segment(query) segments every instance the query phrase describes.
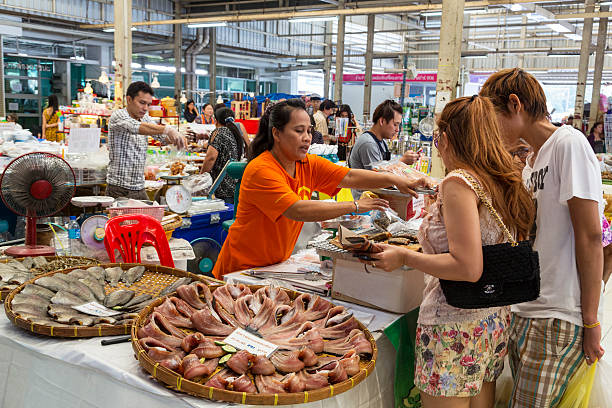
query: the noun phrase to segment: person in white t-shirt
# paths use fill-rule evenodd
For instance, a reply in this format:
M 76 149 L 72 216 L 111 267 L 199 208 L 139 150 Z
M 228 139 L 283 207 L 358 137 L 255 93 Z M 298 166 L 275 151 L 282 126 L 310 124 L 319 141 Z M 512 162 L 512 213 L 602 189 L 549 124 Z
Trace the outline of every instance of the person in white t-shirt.
M 518 68 L 501 70 L 492 75 L 483 86 L 480 95 L 490 98 L 495 107 L 504 142 L 508 146 L 515 146 L 522 137 L 533 150 L 523 171 L 524 184 L 533 193 L 537 210 L 534 248 L 539 254 L 541 281 L 540 295 L 537 300 L 512 306 L 513 318 L 508 347 L 511 367 L 515 381 L 511 407 L 556 407 L 571 377 L 584 358 L 590 365 L 605 353 L 601 345 L 601 328 L 598 317 L 603 268 L 601 221 L 603 195 L 598 161 L 583 134 L 570 126 L 556 127 L 550 123 L 544 90 L 533 76 Z

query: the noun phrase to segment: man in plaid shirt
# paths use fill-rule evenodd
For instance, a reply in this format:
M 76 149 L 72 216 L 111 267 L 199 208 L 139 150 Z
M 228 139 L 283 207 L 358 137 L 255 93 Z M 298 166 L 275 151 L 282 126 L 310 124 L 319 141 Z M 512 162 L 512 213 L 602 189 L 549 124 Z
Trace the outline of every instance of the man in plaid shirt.
M 153 89 L 144 82 L 140 81 L 130 84 L 126 93 L 126 108 L 115 111 L 111 116 L 109 123 L 108 146 L 110 159 L 107 176 L 107 195 L 115 198 L 124 197 L 144 200 L 148 199 L 144 186 L 144 172 L 148 142 L 147 136 L 153 136 L 167 143 L 174 144 L 179 149 L 184 148 L 186 144 L 185 139 L 172 126 L 155 124 L 147 113 L 154 94 Z

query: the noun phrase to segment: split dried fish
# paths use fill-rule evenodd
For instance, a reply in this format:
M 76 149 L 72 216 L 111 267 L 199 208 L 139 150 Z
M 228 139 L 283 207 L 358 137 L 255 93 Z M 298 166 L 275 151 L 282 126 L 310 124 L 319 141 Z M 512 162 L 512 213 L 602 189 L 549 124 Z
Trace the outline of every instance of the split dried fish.
M 117 306 L 123 305 L 129 302 L 134 296 L 135 292 L 128 290 L 120 290 L 113 292 L 106 296 L 104 300 L 104 306 L 111 308 Z
M 34 267 L 34 258 L 30 257 L 26 257 L 22 262 L 22 264 L 25 268 L 30 269 Z
M 26 282 L 34 277 L 34 275 L 26 272 L 19 272 L 14 275 L 8 280 L 8 284 L 15 284 L 20 285 Z
M 122 274 L 121 279 L 126 285 L 126 286 L 130 286 L 144 276 L 145 268 L 144 266 L 137 266 L 129 269 Z
M 56 293 L 51 300 L 52 303 L 56 304 L 72 306 L 73 305 L 79 305 L 85 303 L 81 298 L 67 291 L 61 290 Z
M 96 317 L 94 323 L 95 325 L 102 324 L 114 325 L 117 321 L 115 318 L 111 317 Z
M 86 270 L 91 276 L 93 278 L 102 281 L 106 280 L 105 279 L 105 269 L 99 266 L 95 266 L 87 269 Z
M 94 279 L 90 276 L 79 280 L 80 282 L 84 284 L 90 289 L 94 296 L 97 301 L 102 302 L 106 296 L 104 284 L 99 282 L 97 279 Z
M 118 284 L 122 276 L 124 271 L 119 267 L 114 267 L 112 268 L 106 268 L 105 273 L 105 280 L 109 283 L 111 287 L 116 287 Z
M 13 307 L 20 304 L 35 304 L 47 306 L 50 302 L 50 300 L 39 295 L 27 294 L 19 293 L 14 296 L 12 300 L 11 305 Z
M 89 317 L 89 316 L 79 312 L 69 306 L 63 305 L 54 304 L 49 306 L 48 314 L 53 317 L 57 322 L 61 323 L 68 324 L 72 323 L 74 318 L 85 318 Z
M 36 284 L 44 287 L 55 292 L 61 291 L 67 289 L 69 285 L 67 282 L 54 276 L 43 276 L 35 281 Z
M 25 314 L 39 317 L 43 317 L 47 316 L 47 305 L 39 305 L 28 303 L 24 304 L 19 304 L 12 308 L 13 312 L 20 315 Z
M 77 279 L 82 279 L 90 276 L 89 272 L 85 271 L 87 270 L 79 269 L 75 269 L 70 272 L 66 275 L 73 277 Z
M 65 290 L 71 293 L 87 302 L 91 302 L 96 300 L 93 291 L 85 284 L 77 280 L 69 283 L 69 287 Z
M 156 299 L 150 299 L 140 303 L 134 304 L 131 306 L 124 309 L 125 311 L 130 312 L 138 312 L 143 309 L 155 300 Z
M 39 256 L 34 258 L 33 259 L 33 267 L 38 268 L 43 266 L 47 264 L 48 262 L 45 257 L 41 256 Z M 24 263 L 22 260 L 22 264 L 24 264 Z
M 70 319 L 69 323 L 72 324 L 77 324 L 83 326 L 90 326 L 94 325 L 95 321 L 95 317 L 86 315 L 81 315 L 83 316 L 77 316 Z
M 138 304 L 152 299 L 152 295 L 143 294 L 142 295 L 136 296 L 131 300 L 127 303 L 119 308 L 117 309 L 120 310 L 130 308 L 130 307 Z
M 37 295 L 49 300 L 56 294 L 54 292 L 42 286 L 35 284 L 27 284 L 20 292 L 20 294 L 29 295 Z
M 177 288 L 182 285 L 186 285 L 190 283 L 191 283 L 192 279 L 188 277 L 182 277 L 184 278 L 180 278 L 170 285 L 161 291 L 159 295 L 160 297 L 171 293 L 176 291 Z

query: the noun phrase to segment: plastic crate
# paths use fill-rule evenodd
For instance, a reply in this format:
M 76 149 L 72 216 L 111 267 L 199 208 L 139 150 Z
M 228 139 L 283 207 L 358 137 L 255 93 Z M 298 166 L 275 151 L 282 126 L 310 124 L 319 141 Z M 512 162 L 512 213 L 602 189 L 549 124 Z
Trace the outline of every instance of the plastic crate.
M 106 169 L 97 169 L 77 168 L 73 168 L 75 176 L 76 184 L 81 185 L 104 184 L 106 181 Z
M 144 207 L 108 207 L 109 218 L 111 218 L 122 215 L 133 214 L 144 214 L 149 215 L 161 222 L 163 218 L 166 206 L 148 206 Z

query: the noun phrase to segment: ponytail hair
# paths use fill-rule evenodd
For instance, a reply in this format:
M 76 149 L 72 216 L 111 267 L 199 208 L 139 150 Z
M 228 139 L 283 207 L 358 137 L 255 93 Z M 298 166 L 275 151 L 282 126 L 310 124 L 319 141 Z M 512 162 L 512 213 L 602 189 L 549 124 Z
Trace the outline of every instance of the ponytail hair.
M 238 161 L 242 158 L 243 153 L 246 146 L 241 132 L 238 128 L 235 123 L 234 113 L 231 109 L 224 106 L 216 110 L 214 115 L 217 122 L 222 126 L 226 127 L 230 130 L 234 137 L 238 148 Z
M 247 157 L 249 162 L 257 157 L 264 152 L 273 148 L 274 144 L 272 129 L 275 128 L 282 131 L 290 121 L 293 111 L 300 109 L 306 111 L 306 107 L 304 103 L 301 99 L 290 99 L 275 104 L 269 107 L 264 113 L 260 119 L 258 131 L 255 138 L 250 145 Z

